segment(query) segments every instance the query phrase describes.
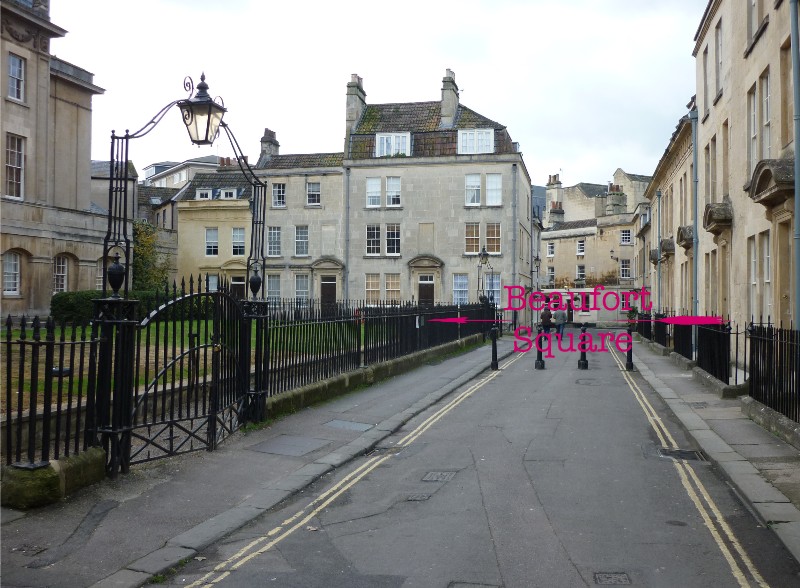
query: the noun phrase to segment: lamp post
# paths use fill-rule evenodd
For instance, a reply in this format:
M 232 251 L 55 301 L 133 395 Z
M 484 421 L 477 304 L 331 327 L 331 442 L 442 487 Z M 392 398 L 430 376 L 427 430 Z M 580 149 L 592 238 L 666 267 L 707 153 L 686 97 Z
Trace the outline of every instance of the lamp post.
M 221 100 L 217 101 L 208 94 L 208 87 L 203 73 L 195 92 L 194 81 L 188 75 L 184 80 L 184 90 L 190 94 L 187 98 L 173 101 L 165 106 L 140 129 L 132 134 L 127 129 L 123 136 L 117 136 L 112 129 L 109 174 L 108 217 L 107 231 L 103 244 L 103 298 L 107 296 L 109 284 L 112 288 L 112 298 L 119 298 L 119 290 L 124 287 L 124 295 L 127 296 L 130 287 L 128 276 L 131 258 L 131 238 L 128 233 L 129 207 L 132 203 L 129 198 L 128 187 L 131 180 L 129 160 L 129 140 L 142 137 L 150 133 L 159 123 L 173 106 L 178 105 L 181 111 L 183 120 L 192 143 L 199 145 L 211 145 L 216 137 L 226 110 Z M 105 263 L 115 248 L 117 260 L 107 268 Z M 113 284 L 109 283 L 109 270 L 113 278 Z M 119 256 L 123 256 L 123 263 L 119 262 Z

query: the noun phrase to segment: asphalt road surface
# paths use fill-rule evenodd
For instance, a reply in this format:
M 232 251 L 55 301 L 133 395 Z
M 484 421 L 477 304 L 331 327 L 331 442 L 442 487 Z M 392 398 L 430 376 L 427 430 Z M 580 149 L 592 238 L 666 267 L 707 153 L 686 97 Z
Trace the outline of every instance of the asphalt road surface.
M 518 353 L 414 419 L 371 454 L 334 471 L 293 499 L 198 555 L 164 582 L 171 586 L 371 587 L 511 588 L 628 585 L 655 587 L 800 586 L 799 566 L 770 530 L 762 527 L 713 468 L 697 456 L 661 402 L 639 375 L 623 372 L 624 357 L 613 353 L 589 354 L 590 370 L 578 371 L 576 353 L 556 353 L 543 370 L 534 370 L 534 353 Z

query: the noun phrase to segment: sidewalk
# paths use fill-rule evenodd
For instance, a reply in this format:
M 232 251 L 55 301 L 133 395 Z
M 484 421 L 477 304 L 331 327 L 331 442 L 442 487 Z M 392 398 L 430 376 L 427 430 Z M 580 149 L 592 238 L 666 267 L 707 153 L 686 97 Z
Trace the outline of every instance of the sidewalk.
M 137 587 L 249 522 L 340 465 L 362 455 L 414 417 L 490 367 L 491 345 L 485 345 L 468 353 L 430 364 L 302 411 L 258 429 L 237 433 L 214 452 L 199 452 L 135 466 L 129 474 L 80 491 L 63 503 L 23 513 L 2 508 L 2 582 L 4 586 L 54 586 Z M 498 340 L 498 358 L 512 354 L 513 335 Z
M 639 371 L 670 408 L 687 432 L 711 463 L 724 474 L 744 503 L 764 526 L 772 528 L 796 560 L 800 561 L 800 453 L 796 448 L 775 436 L 744 415 L 740 398 L 724 399 L 693 377 L 691 371 L 649 348 L 647 343 L 635 342 L 633 360 L 635 370 Z

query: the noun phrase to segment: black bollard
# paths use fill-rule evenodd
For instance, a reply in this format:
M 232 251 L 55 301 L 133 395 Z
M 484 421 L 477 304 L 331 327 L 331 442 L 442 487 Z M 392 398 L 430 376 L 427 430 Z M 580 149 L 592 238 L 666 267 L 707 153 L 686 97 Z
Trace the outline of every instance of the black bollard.
M 491 370 L 499 370 L 498 364 L 497 343 L 498 330 L 496 326 L 492 326 L 490 330 L 490 335 L 492 343 L 492 351 Z
M 634 368 L 632 356 L 632 349 L 633 345 L 632 344 L 633 340 L 632 336 L 633 332 L 633 327 L 629 324 L 627 331 L 629 338 L 631 342 L 628 349 L 626 359 L 626 371 L 634 371 Z
M 541 345 L 541 338 L 539 338 L 543 331 L 541 327 L 537 327 L 537 339 L 540 343 L 537 347 L 537 357 L 535 361 L 535 369 L 537 370 L 541 369 L 545 369 L 545 364 L 544 360 L 542 356 L 542 350 L 540 349 Z
M 586 353 L 585 346 L 584 346 L 580 353 L 580 357 L 578 361 L 578 370 L 588 370 L 588 362 Z M 581 328 L 581 335 L 587 332 L 587 326 L 584 324 Z

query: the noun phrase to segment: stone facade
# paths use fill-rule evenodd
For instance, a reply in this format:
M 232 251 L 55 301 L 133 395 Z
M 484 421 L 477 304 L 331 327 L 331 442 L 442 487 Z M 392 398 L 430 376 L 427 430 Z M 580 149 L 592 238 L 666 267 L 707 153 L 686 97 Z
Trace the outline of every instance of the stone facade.
M 641 284 L 641 273 L 637 265 L 634 211 L 645 201 L 645 192 L 650 180 L 648 176 L 630 174 L 618 168 L 614 174 L 614 181 L 605 186 L 596 184 L 580 183 L 571 187 L 563 187 L 558 174 L 549 176 L 547 187 L 545 229 L 542 233 L 541 257 L 542 261 L 542 281 L 546 288 L 564 289 L 601 284 L 610 289 L 630 289 Z
M 4 158 L 2 169 L 2 234 L 0 241 L 4 269 L 2 303 L 4 314 L 48 314 L 51 295 L 57 291 L 95 288 L 107 224 L 101 204 L 92 201 L 90 158 L 92 97 L 105 91 L 94 84 L 92 74 L 50 55 L 50 39 L 65 36 L 67 32 L 49 21 L 49 5 L 38 3 L 32 8 L 21 2 L 2 2 L 2 31 L 0 39 L 0 64 L 3 74 L 2 133 L 0 137 L 0 151 Z
M 345 151 L 337 153 L 281 155 L 275 133 L 266 128 L 254 173 L 267 184 L 268 208 L 265 239 L 280 248 L 266 254 L 266 285 L 268 297 L 309 297 L 328 302 L 345 299 L 374 303 L 397 300 L 436 303 L 473 302 L 483 295 L 495 294 L 501 307 L 507 302 L 502 286 L 518 285 L 533 289 L 532 261 L 540 225 L 532 213 L 531 181 L 517 145 L 513 143 L 505 127 L 461 105 L 453 73 L 448 70 L 443 80 L 442 101 L 368 105 L 361 78 L 354 75 L 347 87 Z M 178 205 L 180 227 L 179 274 L 211 267 L 208 258 L 197 258 L 199 231 L 202 225 L 220 217 L 222 208 L 201 222 L 188 211 L 230 205 L 231 212 L 239 203 L 197 202 L 193 194 L 207 178 L 196 176 Z M 486 247 L 489 263 L 479 268 L 478 253 Z M 524 324 L 531 320 L 528 312 L 511 317 Z M 225 276 L 225 262 L 221 257 L 213 262 Z M 244 265 L 235 270 L 244 275 Z
M 662 240 L 662 301 L 665 308 L 683 309 L 691 306 L 693 256 L 698 260 L 698 312 L 727 315 L 739 326 L 752 319 L 787 324 L 798 319 L 792 316 L 794 295 L 792 281 L 795 265 L 792 247 L 794 192 L 793 161 L 794 143 L 789 1 L 759 1 L 743 4 L 727 0 L 710 0 L 695 35 L 696 79 L 697 86 L 696 103 L 688 105 L 698 113 L 696 155 L 692 150 L 689 117 L 682 119 L 660 163 L 648 196 L 656 222 L 656 194 L 660 191 L 664 218 L 650 229 L 650 243 L 654 243 L 653 231 L 660 225 Z M 698 241 L 696 255 L 692 255 L 692 162 L 694 155 L 697 161 Z

